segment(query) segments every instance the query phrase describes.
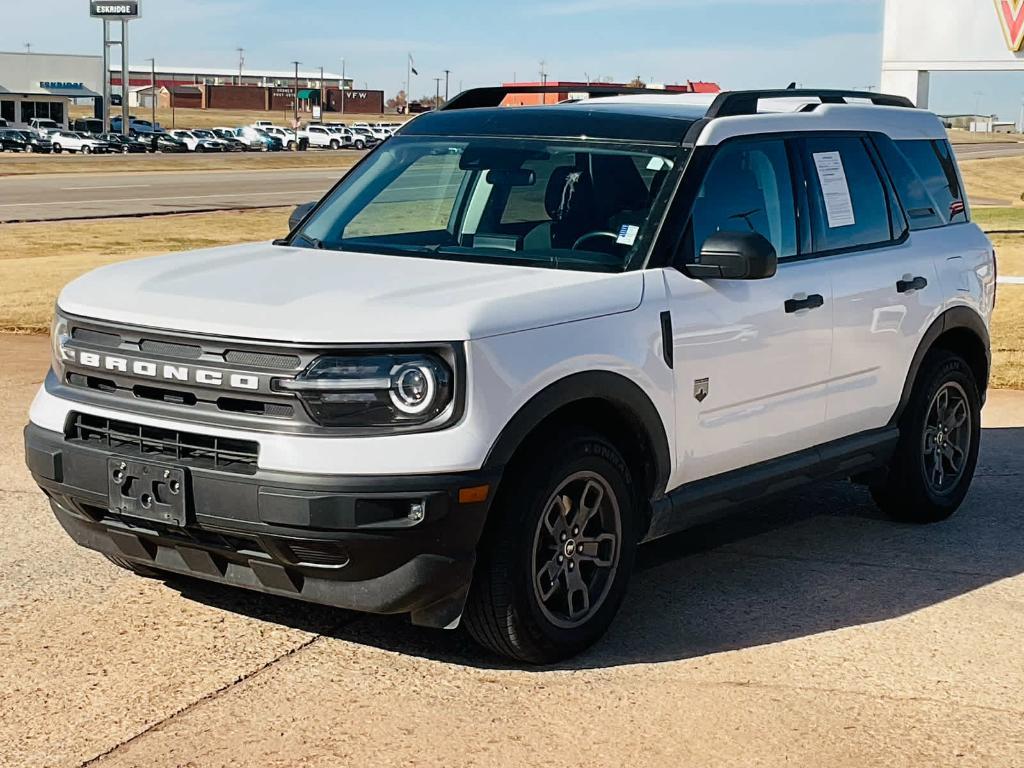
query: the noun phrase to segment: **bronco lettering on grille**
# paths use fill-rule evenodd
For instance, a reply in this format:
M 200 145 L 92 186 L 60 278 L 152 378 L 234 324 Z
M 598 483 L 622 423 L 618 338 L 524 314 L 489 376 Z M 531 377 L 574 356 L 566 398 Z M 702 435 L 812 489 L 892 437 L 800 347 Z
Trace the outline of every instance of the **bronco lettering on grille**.
M 118 372 L 145 378 L 191 383 L 203 386 L 223 387 L 244 390 L 255 391 L 260 389 L 260 376 L 250 374 L 228 373 L 214 370 L 195 368 L 190 366 L 163 364 L 150 361 L 103 355 L 98 353 L 72 349 L 65 346 L 61 351 L 65 361 L 75 363 L 85 367 L 101 370 Z

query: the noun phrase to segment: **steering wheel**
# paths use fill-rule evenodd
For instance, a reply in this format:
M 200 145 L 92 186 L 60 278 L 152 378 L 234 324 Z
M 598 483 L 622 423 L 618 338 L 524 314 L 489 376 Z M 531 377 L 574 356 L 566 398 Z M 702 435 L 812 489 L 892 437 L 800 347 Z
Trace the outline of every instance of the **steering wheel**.
M 606 237 L 618 241 L 618 233 L 609 231 L 595 230 L 586 233 L 577 239 L 572 246 L 572 250 L 578 249 L 581 244 L 590 239 L 600 237 Z

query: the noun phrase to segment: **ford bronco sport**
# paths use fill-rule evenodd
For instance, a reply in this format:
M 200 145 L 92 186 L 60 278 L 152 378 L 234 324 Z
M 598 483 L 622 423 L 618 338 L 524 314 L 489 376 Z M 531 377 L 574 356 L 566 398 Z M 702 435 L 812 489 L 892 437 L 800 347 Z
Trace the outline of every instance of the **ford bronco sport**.
M 119 263 L 87 274 L 62 290 L 53 327 L 53 366 L 33 404 L 25 434 L 28 465 L 70 537 L 140 575 L 174 573 L 360 611 L 409 614 L 417 626 L 466 628 L 484 646 L 524 662 L 545 664 L 578 652 L 603 635 L 624 598 L 637 545 L 700 523 L 728 508 L 805 482 L 847 477 L 867 485 L 881 509 L 897 520 L 925 523 L 945 519 L 960 507 L 975 471 L 990 362 L 988 325 L 997 293 L 992 244 L 972 221 L 954 156 L 938 118 L 895 96 L 827 91 L 737 92 L 708 97 L 595 90 L 590 100 L 542 107 L 498 108 L 508 89 L 469 90 L 440 111 L 420 116 L 366 157 L 318 203 L 301 209 L 286 239 Z

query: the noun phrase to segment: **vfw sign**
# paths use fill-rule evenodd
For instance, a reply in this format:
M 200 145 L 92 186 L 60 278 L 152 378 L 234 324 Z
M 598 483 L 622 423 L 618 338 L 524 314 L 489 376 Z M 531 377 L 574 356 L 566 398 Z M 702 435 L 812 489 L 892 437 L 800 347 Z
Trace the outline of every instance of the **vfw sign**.
M 1014 52 L 1019 52 L 1024 46 L 1024 0 L 995 0 L 997 11 L 1009 49 Z

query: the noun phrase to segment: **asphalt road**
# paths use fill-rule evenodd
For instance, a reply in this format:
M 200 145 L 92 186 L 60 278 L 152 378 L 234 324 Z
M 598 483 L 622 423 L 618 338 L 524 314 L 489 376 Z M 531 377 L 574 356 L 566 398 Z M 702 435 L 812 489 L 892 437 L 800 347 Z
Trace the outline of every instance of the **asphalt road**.
M 68 218 L 98 217 L 278 205 L 293 205 L 317 199 L 343 175 L 346 170 L 324 169 L 295 169 L 289 170 L 158 172 L 91 174 L 64 174 L 13 176 L 0 179 L 0 221 L 41 221 Z
M 289 206 L 318 199 L 344 175 L 348 169 L 292 169 L 285 170 L 153 172 L 96 174 L 27 175 L 0 178 L 0 222 L 49 220 L 117 216 L 265 206 Z M 428 169 L 411 169 L 378 199 L 382 202 L 400 202 L 433 198 L 440 193 L 454 195 L 458 183 L 440 189 L 434 182 L 435 174 Z
M 139 579 L 70 543 L 23 467 L 20 433 L 26 410 L 47 363 L 47 342 L 39 337 L 0 337 L 0 614 L 0 764 L 10 768 L 52 766 L 410 766 L 808 766 L 944 766 L 996 768 L 1024 765 L 1024 665 L 1020 659 L 1024 618 L 1024 457 L 1024 393 L 994 393 L 986 410 L 984 445 L 976 483 L 961 514 L 946 523 L 922 528 L 883 521 L 862 490 L 842 482 L 810 488 L 696 531 L 644 548 L 624 608 L 604 641 L 559 670 L 516 670 L 480 652 L 462 634 L 412 629 L 402 619 L 355 615 L 198 583 Z
M 960 160 L 977 159 L 986 159 L 1004 157 L 1010 157 L 1024 155 L 1024 143 L 1018 142 L 999 143 L 993 142 L 991 143 L 965 144 L 954 145 L 955 152 Z

